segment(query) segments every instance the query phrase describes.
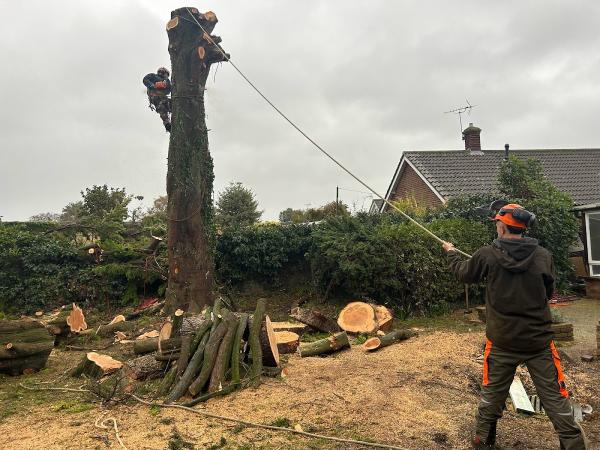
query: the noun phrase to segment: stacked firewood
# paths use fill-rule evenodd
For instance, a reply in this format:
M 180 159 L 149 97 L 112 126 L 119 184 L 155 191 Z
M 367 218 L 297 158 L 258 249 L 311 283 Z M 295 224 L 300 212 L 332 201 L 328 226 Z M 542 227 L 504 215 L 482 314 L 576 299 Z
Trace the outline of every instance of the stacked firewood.
M 135 341 L 133 349 L 136 354 L 144 355 L 125 363 L 123 369 L 130 379 L 136 380 L 163 377 L 158 393 L 165 397 L 165 402 L 170 403 L 188 397 L 194 399 L 187 404 L 194 404 L 212 397 L 228 393 L 236 389 L 250 385 L 258 386 L 264 366 L 276 368 L 279 366 L 279 355 L 275 334 L 269 318 L 265 313 L 265 299 L 259 299 L 254 314 L 232 312 L 225 308 L 217 300 L 214 307 L 206 309 L 200 316 L 186 316 L 178 311 L 161 329 L 159 337 Z

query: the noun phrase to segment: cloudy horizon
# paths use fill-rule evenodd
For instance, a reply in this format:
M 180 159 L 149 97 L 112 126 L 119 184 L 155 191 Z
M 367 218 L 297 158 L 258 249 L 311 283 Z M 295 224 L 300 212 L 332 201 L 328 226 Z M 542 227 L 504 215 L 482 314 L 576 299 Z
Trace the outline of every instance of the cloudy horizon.
M 585 1 L 564 2 L 554 1 L 464 2 L 314 1 L 298 2 L 275 0 L 217 2 L 213 0 L 188 5 L 215 12 L 219 19 L 215 32 L 238 66 L 298 125 L 380 193 L 386 190 L 403 150 L 462 149 L 458 117 L 444 112 L 464 105 L 467 99 L 478 106 L 462 118 L 464 127 L 471 121 L 481 128 L 483 149 L 501 149 L 507 141 L 512 148 L 581 148 L 600 147 L 595 119 L 600 115 L 600 87 L 596 81 L 600 69 L 599 2 Z M 0 3 L 0 13 L 6 18 L 0 50 L 6 73 L 1 114 L 0 215 L 4 221 L 23 220 L 42 212 L 59 212 L 66 204 L 80 199 L 79 191 L 94 184 L 125 187 L 129 194 L 144 196 L 143 205 L 150 206 L 154 198 L 165 194 L 168 140 L 158 116 L 149 110 L 141 78 L 161 65 L 169 66 L 165 25 L 171 10 L 184 5 L 170 0 L 159 3 L 141 0 L 69 1 L 39 1 Z M 215 194 L 236 180 L 253 190 L 266 219 L 275 219 L 283 209 L 317 207 L 335 199 L 336 186 L 342 187 L 341 200 L 357 208 L 369 208 L 370 198 L 362 187 L 324 157 L 267 106 L 225 62 L 212 70 L 205 95 L 211 153 L 215 162 Z

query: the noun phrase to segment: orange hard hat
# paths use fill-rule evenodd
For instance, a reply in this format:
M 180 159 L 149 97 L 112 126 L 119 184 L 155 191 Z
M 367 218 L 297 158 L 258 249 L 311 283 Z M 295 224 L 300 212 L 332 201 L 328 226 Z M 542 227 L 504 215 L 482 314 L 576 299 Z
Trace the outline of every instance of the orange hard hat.
M 513 211 L 518 209 L 521 210 L 525 210 L 522 206 L 518 204 L 506 204 L 498 211 L 492 220 L 496 221 L 500 221 L 507 225 L 519 228 L 527 228 L 527 224 L 517 219 L 513 215 Z

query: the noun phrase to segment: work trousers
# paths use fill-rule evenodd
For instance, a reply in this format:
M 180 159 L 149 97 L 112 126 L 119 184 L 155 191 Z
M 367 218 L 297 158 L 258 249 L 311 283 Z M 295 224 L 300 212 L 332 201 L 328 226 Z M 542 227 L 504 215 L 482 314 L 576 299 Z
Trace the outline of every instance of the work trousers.
M 158 95 L 149 95 L 149 99 L 150 103 L 154 108 L 161 118 L 164 124 L 170 123 L 170 115 L 172 108 L 171 99 L 166 96 Z
M 585 439 L 581 429 L 574 419 L 573 410 L 565 384 L 559 356 L 553 342 L 545 350 L 533 352 L 513 352 L 504 350 L 494 346 L 492 342 L 487 340 L 484 356 L 482 392 L 477 414 L 476 434 L 489 442 L 495 442 L 496 422 L 501 416 L 518 364 L 526 364 L 541 402 L 559 437 L 561 450 L 581 450 L 586 449 Z

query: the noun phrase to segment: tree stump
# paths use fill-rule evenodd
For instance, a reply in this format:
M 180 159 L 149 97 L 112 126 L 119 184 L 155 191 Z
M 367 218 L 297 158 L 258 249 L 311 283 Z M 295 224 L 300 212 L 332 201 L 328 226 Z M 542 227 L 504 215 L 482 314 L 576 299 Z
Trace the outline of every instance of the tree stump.
M 344 330 L 343 332 L 337 333 L 327 338 L 313 342 L 307 343 L 302 343 L 299 348 L 300 357 L 305 357 L 331 353 L 350 347 L 350 345 L 347 334 Z
M 54 346 L 54 336 L 50 334 L 44 325 L 36 321 L 30 320 L 0 320 L 0 373 L 5 373 L 14 376 L 33 371 L 37 371 L 45 367 L 49 356 Z
M 78 333 L 88 329 L 83 310 L 74 303 L 72 305 L 72 309 L 65 308 L 57 317 L 49 321 L 47 325 L 50 332 L 57 336 L 65 336 L 71 333 Z
M 361 302 L 351 302 L 343 308 L 339 315 L 337 322 L 340 328 L 351 333 L 365 333 L 370 334 L 376 332 L 378 328 L 378 324 L 373 306 L 367 303 Z
M 362 346 L 364 350 L 369 351 L 373 351 L 378 349 L 409 338 L 416 335 L 417 333 L 411 330 L 396 330 L 382 336 L 373 337 L 367 340 Z
M 70 375 L 73 377 L 79 377 L 83 375 L 88 378 L 97 379 L 114 372 L 122 367 L 123 363 L 107 355 L 103 355 L 95 352 L 88 352 L 78 366 L 71 370 Z
M 296 320 L 309 326 L 317 330 L 329 333 L 334 333 L 340 331 L 338 324 L 333 320 L 316 310 L 308 310 L 297 307 L 292 309 L 290 316 Z
M 206 81 L 212 64 L 228 60 L 228 56 L 217 46 L 221 39 L 210 34 L 216 26 L 217 18 L 213 12 L 202 14 L 195 8 L 179 8 L 171 12 L 171 18 L 167 26 L 169 44 L 168 48 L 171 60 L 173 89 L 172 94 L 172 124 L 168 154 L 167 195 L 169 277 L 165 308 L 168 315 L 178 308 L 193 313 L 199 313 L 204 306 L 213 302 L 212 294 L 214 269 L 213 192 L 213 161 L 209 151 L 208 134 L 205 119 L 204 93 Z
M 275 336 L 277 343 L 278 350 L 280 354 L 284 354 L 295 353 L 299 345 L 299 337 L 296 333 L 288 331 L 276 331 Z

